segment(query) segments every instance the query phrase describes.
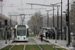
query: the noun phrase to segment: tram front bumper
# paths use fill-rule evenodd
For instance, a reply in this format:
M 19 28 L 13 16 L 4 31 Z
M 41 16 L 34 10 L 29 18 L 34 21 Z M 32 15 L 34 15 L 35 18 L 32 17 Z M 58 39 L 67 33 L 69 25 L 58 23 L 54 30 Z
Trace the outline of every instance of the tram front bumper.
M 24 37 L 18 37 L 13 40 L 15 41 L 28 41 L 28 38 L 23 36 Z

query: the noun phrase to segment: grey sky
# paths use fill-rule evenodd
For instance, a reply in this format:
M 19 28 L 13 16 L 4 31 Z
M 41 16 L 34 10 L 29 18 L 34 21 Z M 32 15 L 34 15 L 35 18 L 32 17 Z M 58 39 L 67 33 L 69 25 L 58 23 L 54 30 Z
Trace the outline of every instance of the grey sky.
M 57 3 L 60 2 L 61 0 L 5 0 L 3 1 L 3 13 L 4 15 L 9 16 L 10 14 L 16 14 L 16 13 L 18 14 L 19 13 L 20 14 L 20 13 L 25 13 L 25 14 L 32 14 L 39 10 L 26 10 L 24 8 L 31 8 L 31 6 L 26 4 L 26 3 L 38 3 L 38 4 L 46 4 L 46 5 L 54 4 L 54 3 Z M 67 4 L 67 0 L 63 0 L 63 11 L 65 11 L 67 7 L 66 4 Z M 44 7 L 44 6 L 33 6 L 33 8 L 46 8 L 46 9 L 52 9 L 51 7 Z M 46 14 L 46 11 L 45 10 L 40 10 L 42 14 Z M 29 19 L 29 16 L 28 15 L 26 15 L 26 22 Z M 23 12 L 21 10 L 22 7 L 24 9 Z M 55 15 L 57 10 L 55 10 Z M 52 11 L 49 13 L 52 14 Z M 70 0 L 70 2 L 72 1 Z M 21 4 L 21 3 L 23 3 Z M 57 9 L 55 8 L 55 9 Z M 21 2 L 22 1 L 22 2 Z M 59 4 L 60 5 L 60 4 Z M 61 9 L 60 9 L 61 10 Z

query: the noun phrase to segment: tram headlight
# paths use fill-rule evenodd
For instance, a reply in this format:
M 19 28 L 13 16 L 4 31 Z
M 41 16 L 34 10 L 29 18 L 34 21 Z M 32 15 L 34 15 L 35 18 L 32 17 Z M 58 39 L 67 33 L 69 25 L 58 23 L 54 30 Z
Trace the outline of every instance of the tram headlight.
M 25 40 L 25 37 L 24 38 Z
M 18 37 L 18 39 L 19 39 L 19 38 Z

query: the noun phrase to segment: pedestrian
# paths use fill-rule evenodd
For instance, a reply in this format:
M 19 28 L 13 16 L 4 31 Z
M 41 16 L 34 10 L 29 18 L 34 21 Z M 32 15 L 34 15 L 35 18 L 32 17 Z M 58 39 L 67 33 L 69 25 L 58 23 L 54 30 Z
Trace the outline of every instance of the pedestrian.
M 50 38 L 50 31 L 48 34 L 49 40 Z
M 46 32 L 45 34 L 46 36 L 46 40 L 48 36 L 48 32 Z
M 43 33 L 41 33 L 40 35 L 41 39 L 41 43 L 43 40 Z

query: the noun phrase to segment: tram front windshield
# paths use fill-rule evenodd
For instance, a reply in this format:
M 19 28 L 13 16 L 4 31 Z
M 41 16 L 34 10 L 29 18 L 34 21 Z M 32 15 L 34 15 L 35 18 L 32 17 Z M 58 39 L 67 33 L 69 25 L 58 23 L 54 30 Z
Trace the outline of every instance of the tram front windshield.
M 25 36 L 26 34 L 26 29 L 24 28 L 17 28 L 17 36 Z

